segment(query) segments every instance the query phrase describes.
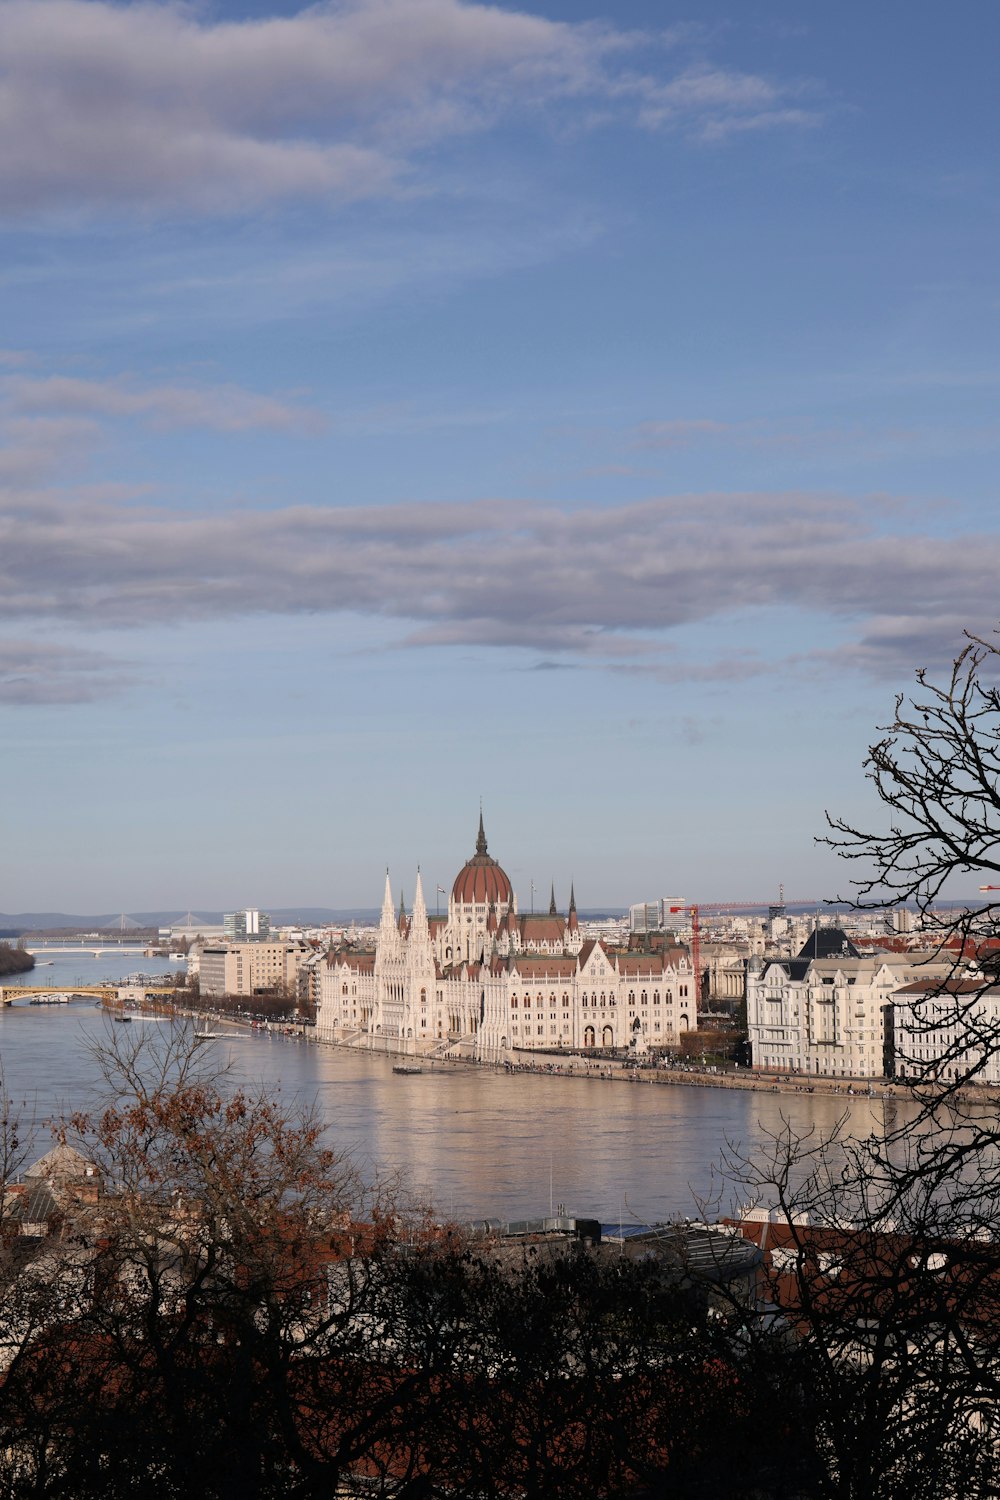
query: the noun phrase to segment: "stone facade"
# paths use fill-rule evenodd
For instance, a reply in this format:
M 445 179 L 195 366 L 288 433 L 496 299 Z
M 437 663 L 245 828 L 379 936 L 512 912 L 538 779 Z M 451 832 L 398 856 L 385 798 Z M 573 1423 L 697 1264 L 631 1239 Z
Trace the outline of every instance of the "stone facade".
M 617 952 L 581 936 L 573 891 L 566 916 L 557 912 L 553 890 L 547 914 L 520 914 L 508 876 L 489 855 L 481 818 L 475 853 L 455 878 L 446 916 L 428 918 L 419 873 L 411 914 L 395 910 L 388 874 L 375 951 L 362 953 L 346 946 L 329 954 L 321 971 L 317 1034 L 322 1040 L 369 1039 L 372 1045 L 415 1054 L 452 1050 L 487 1061 L 501 1061 L 518 1052 L 632 1049 L 638 1053 L 677 1045 L 681 1032 L 696 1027 L 695 988 L 687 949 Z
M 916 981 L 942 979 L 949 966 L 921 953 L 861 955 L 838 929 L 819 929 L 795 959 L 751 960 L 747 978 L 747 1019 L 753 1066 L 765 1070 L 781 1070 L 828 1077 L 877 1078 L 892 1070 L 886 1056 L 885 1012 L 897 990 Z

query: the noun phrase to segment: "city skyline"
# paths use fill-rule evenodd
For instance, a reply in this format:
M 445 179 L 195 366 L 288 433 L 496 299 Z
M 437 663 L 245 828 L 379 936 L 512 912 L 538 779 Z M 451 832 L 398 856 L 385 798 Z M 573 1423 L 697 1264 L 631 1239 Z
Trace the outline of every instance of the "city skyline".
M 845 893 L 852 872 L 815 844 L 826 810 L 865 823 L 882 821 L 861 761 L 918 667 L 943 674 L 969 630 L 997 627 L 997 321 L 994 12 L 910 6 L 904 20 L 853 2 L 815 15 L 778 0 L 747 7 L 557 0 L 490 6 L 458 0 L 353 0 L 307 8 L 252 1 L 206 7 L 11 0 L 0 11 L 10 149 L 0 166 L 5 268 L 0 286 L 0 722 L 5 744 L 0 911 L 377 905 L 387 864 L 405 890 L 419 865 L 444 886 L 472 851 L 480 803 L 491 845 L 526 908 L 530 882 L 595 910 L 678 892 L 693 900 L 818 899 Z

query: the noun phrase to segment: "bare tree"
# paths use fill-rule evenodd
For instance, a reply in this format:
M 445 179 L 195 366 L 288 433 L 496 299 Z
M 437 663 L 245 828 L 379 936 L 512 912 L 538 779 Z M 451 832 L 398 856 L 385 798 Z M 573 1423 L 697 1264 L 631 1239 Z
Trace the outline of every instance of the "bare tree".
M 830 835 L 822 841 L 859 869 L 851 905 L 864 910 L 890 910 L 905 902 L 915 907 L 937 958 L 950 962 L 946 978 L 925 985 L 923 997 L 915 1003 L 910 1043 L 901 1047 L 902 1069 L 925 1109 L 940 1116 L 942 1104 L 987 1073 L 1000 1047 L 1000 907 L 993 893 L 1000 885 L 1000 643 L 970 634 L 946 681 L 935 685 L 921 669 L 913 695 L 897 695 L 894 717 L 868 751 L 865 769 L 889 815 L 887 825 L 871 831 L 828 813 Z M 942 907 L 955 877 L 977 876 L 982 899 L 961 907 Z

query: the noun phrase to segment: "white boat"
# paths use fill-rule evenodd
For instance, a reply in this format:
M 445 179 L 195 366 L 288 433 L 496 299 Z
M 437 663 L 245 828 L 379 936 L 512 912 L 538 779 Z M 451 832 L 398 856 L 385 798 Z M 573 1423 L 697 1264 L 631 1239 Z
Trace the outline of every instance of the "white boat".
M 29 1002 L 32 1005 L 60 1005 L 69 1003 L 69 997 L 65 994 L 46 994 L 32 997 Z

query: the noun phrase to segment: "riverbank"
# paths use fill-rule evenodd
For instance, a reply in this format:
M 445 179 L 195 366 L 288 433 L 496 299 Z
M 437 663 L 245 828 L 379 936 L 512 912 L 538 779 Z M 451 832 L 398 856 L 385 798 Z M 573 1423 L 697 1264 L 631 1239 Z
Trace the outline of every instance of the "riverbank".
M 914 1100 L 913 1088 L 884 1079 L 840 1078 L 785 1074 L 761 1070 L 677 1064 L 668 1067 L 652 1064 L 639 1065 L 629 1060 L 586 1058 L 577 1054 L 541 1057 L 536 1053 L 524 1053 L 499 1062 L 481 1061 L 465 1055 L 439 1054 L 416 1054 L 387 1046 L 387 1038 L 378 1038 L 381 1045 L 374 1047 L 356 1034 L 342 1038 L 318 1037 L 314 1027 L 292 1022 L 254 1023 L 206 1008 L 184 1012 L 192 1017 L 209 1017 L 213 1022 L 268 1035 L 295 1038 L 356 1054 L 386 1057 L 427 1073 L 452 1069 L 482 1070 L 514 1076 L 537 1075 L 554 1078 L 625 1083 L 634 1086 L 708 1088 L 757 1093 L 809 1095 L 853 1101 L 874 1100 Z M 1000 1091 L 984 1086 L 971 1085 L 954 1091 L 954 1098 L 994 1108 L 1000 1101 Z
M 776 1074 L 771 1071 L 764 1072 L 683 1065 L 668 1067 L 636 1064 L 627 1060 L 585 1058 L 579 1055 L 540 1058 L 537 1053 L 516 1054 L 503 1062 L 486 1062 L 463 1056 L 422 1056 L 395 1050 L 383 1045 L 373 1049 L 366 1042 L 353 1038 L 311 1038 L 323 1045 L 404 1060 L 419 1068 L 461 1067 L 517 1075 L 535 1074 L 555 1078 L 598 1080 L 640 1085 L 710 1088 L 756 1092 L 830 1095 L 848 1098 L 911 1098 L 910 1089 L 883 1079 L 837 1079 Z M 993 1096 L 986 1090 L 968 1090 L 970 1097 L 989 1099 Z
M 35 956 L 6 942 L 0 942 L 0 979 L 10 976 L 29 972 L 35 968 Z

